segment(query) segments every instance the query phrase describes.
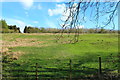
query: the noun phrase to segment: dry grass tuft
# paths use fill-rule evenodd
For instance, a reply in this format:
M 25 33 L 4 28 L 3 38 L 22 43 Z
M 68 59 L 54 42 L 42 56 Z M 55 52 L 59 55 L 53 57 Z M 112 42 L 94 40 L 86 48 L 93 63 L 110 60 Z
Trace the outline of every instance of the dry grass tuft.
M 16 40 L 9 42 L 11 41 L 7 42 L 9 41 L 3 41 L 2 47 L 15 47 L 24 46 L 22 47 L 29 46 L 37 46 L 41 44 L 42 43 L 44 43 L 44 41 L 39 41 L 36 39 L 26 39 L 19 38 L 15 39 Z

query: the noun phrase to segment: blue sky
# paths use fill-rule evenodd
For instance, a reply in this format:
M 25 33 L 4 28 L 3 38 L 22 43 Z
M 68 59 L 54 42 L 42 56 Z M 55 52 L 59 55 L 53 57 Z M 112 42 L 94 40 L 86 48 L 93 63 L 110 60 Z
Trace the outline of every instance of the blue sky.
M 57 21 L 61 14 L 61 13 L 56 12 L 55 14 L 53 13 L 50 14 L 48 10 L 51 9 L 49 10 L 55 9 L 56 5 L 60 5 L 59 4 L 52 2 L 54 3 L 50 2 L 34 2 L 33 4 L 26 6 L 27 5 L 19 2 L 6 2 L 2 3 L 2 18 L 6 20 L 9 25 L 11 25 L 15 24 L 21 28 L 22 31 L 25 25 L 29 26 L 40 27 L 52 28 L 56 28 L 58 24 L 58 21 Z M 51 15 L 52 14 L 54 15 Z
M 2 18 L 0 15 L 0 18 L 5 19 L 9 25 L 16 25 L 21 28 L 19 29 L 22 31 L 23 31 L 25 26 L 27 25 L 28 26 L 38 27 L 41 28 L 39 27 L 52 28 L 59 28 L 60 26 L 58 25 L 59 21 L 60 17 L 61 19 L 61 15 L 62 15 L 65 8 L 65 4 L 62 2 L 33 2 L 30 0 L 29 2 L 24 0 L 23 2 L 3 2 L 2 5 Z M 88 22 L 82 25 L 81 26 L 81 27 L 88 28 L 95 28 L 95 27 L 94 23 L 93 23 L 89 21 Z M 118 26 L 118 19 L 116 16 L 115 21 L 116 26 Z M 90 17 L 86 17 L 87 20 Z M 90 14 L 89 11 L 88 14 Z M 117 30 L 117 27 L 116 28 Z

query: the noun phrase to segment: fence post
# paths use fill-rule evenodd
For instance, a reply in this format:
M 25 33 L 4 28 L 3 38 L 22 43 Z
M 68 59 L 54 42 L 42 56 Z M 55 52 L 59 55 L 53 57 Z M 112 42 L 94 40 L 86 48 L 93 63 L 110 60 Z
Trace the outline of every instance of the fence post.
M 99 74 L 98 72 L 99 80 L 102 80 L 102 73 L 101 62 L 101 57 L 99 57 L 99 72 L 98 70 Z
M 72 80 L 72 60 L 70 58 L 70 71 L 69 80 Z
M 38 80 L 38 63 L 36 63 L 36 80 Z

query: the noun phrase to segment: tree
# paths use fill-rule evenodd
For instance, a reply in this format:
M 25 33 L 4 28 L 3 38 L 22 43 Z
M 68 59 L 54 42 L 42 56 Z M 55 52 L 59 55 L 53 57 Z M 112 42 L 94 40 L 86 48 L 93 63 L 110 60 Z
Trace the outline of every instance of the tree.
M 5 20 L 0 20 L 0 32 L 4 33 L 8 33 L 9 31 L 8 30 L 8 26 Z
M 60 40 L 61 37 L 63 37 L 63 32 L 64 34 L 65 29 L 69 29 L 68 34 L 70 34 L 72 29 L 76 29 L 74 30 L 76 31 L 74 36 L 73 39 L 72 39 L 68 42 L 72 43 L 71 42 L 73 43 L 78 42 L 79 32 L 79 27 L 77 26 L 83 25 L 81 24 L 85 23 L 86 13 L 88 16 L 87 11 L 91 12 L 90 13 L 89 16 L 91 17 L 91 21 L 93 21 L 96 25 L 96 30 L 95 30 L 97 33 L 97 29 L 101 27 L 104 28 L 109 25 L 112 25 L 114 30 L 114 27 L 115 29 L 114 18 L 117 14 L 117 10 L 120 3 L 120 1 L 116 2 L 109 2 L 112 0 L 107 0 L 107 2 L 98 2 L 98 0 L 95 2 L 93 1 L 92 3 L 92 0 L 88 0 L 86 1 L 88 2 L 84 2 L 87 0 L 81 0 L 79 2 L 75 2 L 75 0 L 73 0 L 67 3 L 66 4 L 66 8 L 64 12 L 65 13 L 68 15 L 62 15 L 67 18 L 64 20 L 62 20 L 60 21 L 64 23 L 61 25 L 60 25 L 62 28 L 60 32 L 61 32 L 61 34 L 58 38 L 57 36 L 57 40 Z M 104 15 L 105 18 L 108 18 L 106 20 L 101 22 L 100 19 L 102 19 Z M 104 26 L 99 26 L 102 25 Z
M 40 28 L 41 32 L 45 32 L 45 28 L 43 27 Z
M 25 26 L 24 31 L 24 33 L 27 33 L 27 26 Z
M 0 22 L 2 25 L 2 29 L 8 29 L 8 26 L 5 20 L 0 20 Z
M 11 31 L 15 33 L 22 33 L 20 32 L 20 28 L 19 28 L 15 25 L 8 25 L 8 27 L 10 31 L 8 32 L 12 32 Z
M 17 29 L 19 32 L 20 34 L 21 32 L 19 26 Z
M 19 28 L 15 25 L 8 25 L 6 21 L 2 19 L 1 21 L 0 19 L 0 32 L 5 33 L 20 33 L 20 28 Z

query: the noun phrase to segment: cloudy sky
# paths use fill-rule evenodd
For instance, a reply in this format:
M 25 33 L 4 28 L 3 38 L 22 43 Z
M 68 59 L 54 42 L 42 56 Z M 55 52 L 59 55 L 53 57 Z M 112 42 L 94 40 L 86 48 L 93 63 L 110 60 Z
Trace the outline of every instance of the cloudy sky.
M 26 25 L 29 26 L 39 27 L 40 29 L 40 27 L 51 28 L 57 28 L 61 27 L 58 25 L 59 21 L 59 20 L 63 14 L 64 8 L 65 10 L 65 6 L 64 2 L 59 2 L 59 0 L 56 1 L 58 2 L 35 2 L 32 0 L 22 0 L 19 2 L 2 2 L 2 16 L 0 16 L 1 19 L 5 19 L 9 25 L 16 25 L 21 28 L 20 29 L 22 32 L 23 30 Z M 95 25 L 92 23 L 88 21 L 86 24 L 82 25 L 81 26 L 81 27 L 88 28 L 94 28 Z M 116 21 L 116 27 L 118 23 L 117 23 L 118 21 Z M 1 1 L 0 3 L 1 5 Z M 117 18 L 115 19 L 117 20 Z

